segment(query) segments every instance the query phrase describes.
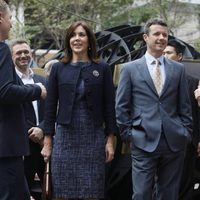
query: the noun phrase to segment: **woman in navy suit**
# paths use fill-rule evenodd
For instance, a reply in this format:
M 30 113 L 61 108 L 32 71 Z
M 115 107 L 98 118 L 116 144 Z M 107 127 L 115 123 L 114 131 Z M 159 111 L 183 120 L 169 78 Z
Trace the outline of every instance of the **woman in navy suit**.
M 94 34 L 85 22 L 79 21 L 72 24 L 67 31 L 65 40 L 66 48 L 65 56 L 63 60 L 53 65 L 49 78 L 48 92 L 45 113 L 45 131 L 44 147 L 42 151 L 45 160 L 48 160 L 51 154 L 52 170 L 53 192 L 54 199 L 86 199 L 88 200 L 104 198 L 105 162 L 111 161 L 114 155 L 113 144 L 113 138 L 116 127 L 115 120 L 114 97 L 114 87 L 112 81 L 112 75 L 109 66 L 105 63 L 101 62 L 97 59 L 96 46 L 96 42 Z M 54 135 L 54 141 L 51 140 Z

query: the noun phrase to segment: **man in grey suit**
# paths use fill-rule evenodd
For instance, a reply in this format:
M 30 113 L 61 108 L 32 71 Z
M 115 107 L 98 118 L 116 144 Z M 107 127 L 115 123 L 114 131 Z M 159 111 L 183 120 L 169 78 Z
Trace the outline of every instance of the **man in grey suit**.
M 156 176 L 157 195 L 157 199 L 164 200 L 177 200 L 184 157 L 186 146 L 191 137 L 192 126 L 191 107 L 188 93 L 184 67 L 181 63 L 176 62 L 163 57 L 163 53 L 168 41 L 168 34 L 169 30 L 167 24 L 163 21 L 159 19 L 153 19 L 148 21 L 144 27 L 144 34 L 143 36 L 147 46 L 147 51 L 143 57 L 131 62 L 123 64 L 121 71 L 119 83 L 116 98 L 116 109 L 117 121 L 122 139 L 131 143 L 132 163 L 133 200 L 151 200 Z M 155 80 L 156 75 L 157 81 Z

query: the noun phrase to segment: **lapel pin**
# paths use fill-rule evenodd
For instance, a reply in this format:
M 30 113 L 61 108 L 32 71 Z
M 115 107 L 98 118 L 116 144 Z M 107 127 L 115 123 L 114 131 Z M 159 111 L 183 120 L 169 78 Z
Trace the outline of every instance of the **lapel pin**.
M 94 76 L 97 77 L 99 76 L 99 72 L 96 70 L 94 70 L 93 73 Z

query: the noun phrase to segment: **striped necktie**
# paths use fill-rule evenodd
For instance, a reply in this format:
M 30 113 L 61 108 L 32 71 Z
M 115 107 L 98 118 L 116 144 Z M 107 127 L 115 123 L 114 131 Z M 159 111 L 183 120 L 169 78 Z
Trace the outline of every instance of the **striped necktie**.
M 152 75 L 152 79 L 154 83 L 156 90 L 159 96 L 162 90 L 162 79 L 160 67 L 160 63 L 159 60 L 156 60 L 152 62 L 153 65 L 154 63 Z

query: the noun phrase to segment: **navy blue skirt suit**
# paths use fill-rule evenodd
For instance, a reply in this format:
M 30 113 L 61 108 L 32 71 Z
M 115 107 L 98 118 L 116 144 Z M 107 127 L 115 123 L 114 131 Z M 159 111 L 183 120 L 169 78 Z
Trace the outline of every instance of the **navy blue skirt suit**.
M 104 63 L 79 62 L 67 64 L 59 63 L 54 64 L 49 78 L 48 95 L 46 103 L 45 122 L 45 135 L 55 135 L 54 138 L 53 150 L 51 159 L 52 163 L 53 191 L 54 198 L 78 198 L 82 199 L 91 198 L 104 198 L 105 166 L 105 139 L 107 134 L 116 132 L 114 101 L 114 87 L 112 81 L 112 76 L 111 71 L 108 65 Z M 55 122 L 56 124 L 56 132 L 55 129 Z

